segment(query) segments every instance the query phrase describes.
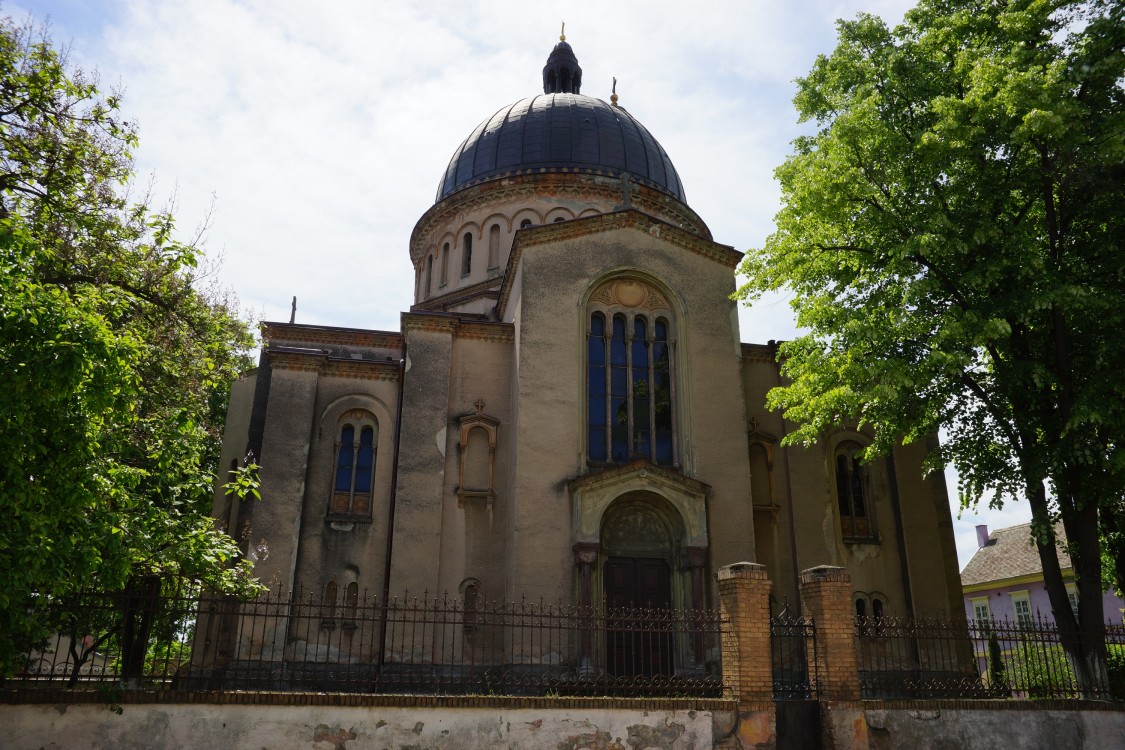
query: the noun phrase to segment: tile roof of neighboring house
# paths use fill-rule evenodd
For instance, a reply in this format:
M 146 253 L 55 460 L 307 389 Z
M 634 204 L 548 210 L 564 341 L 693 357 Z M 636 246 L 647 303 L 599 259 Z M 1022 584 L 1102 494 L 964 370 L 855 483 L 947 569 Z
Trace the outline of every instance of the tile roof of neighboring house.
M 1030 529 L 1031 523 L 991 531 L 987 545 L 978 549 L 961 573 L 962 584 L 965 586 L 1041 573 L 1042 569 L 1038 552 L 1031 540 Z M 1065 536 L 1061 524 L 1055 524 L 1056 540 L 1061 568 L 1066 571 L 1072 567 L 1065 549 Z

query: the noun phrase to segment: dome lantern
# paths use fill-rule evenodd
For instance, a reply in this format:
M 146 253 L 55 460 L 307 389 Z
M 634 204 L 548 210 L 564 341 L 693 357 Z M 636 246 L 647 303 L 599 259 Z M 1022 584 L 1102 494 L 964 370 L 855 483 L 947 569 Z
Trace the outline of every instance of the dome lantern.
M 565 33 L 561 33 L 559 39 L 549 56 L 546 64 L 543 69 L 543 88 L 544 94 L 566 93 L 579 94 L 580 90 L 582 70 L 571 47 L 565 40 Z

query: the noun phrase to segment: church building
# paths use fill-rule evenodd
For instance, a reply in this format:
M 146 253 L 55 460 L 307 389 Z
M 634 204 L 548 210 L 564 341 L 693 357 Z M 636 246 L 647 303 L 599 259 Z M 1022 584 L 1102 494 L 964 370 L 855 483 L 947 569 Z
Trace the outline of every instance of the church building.
M 234 385 L 224 441 L 223 466 L 235 466 L 250 451 L 260 465 L 262 501 L 235 502 L 217 489 L 214 513 L 244 545 L 263 583 L 334 595 L 425 592 L 486 600 L 534 600 L 716 608 L 714 574 L 723 565 L 748 560 L 766 565 L 777 598 L 796 602 L 798 572 L 824 563 L 848 568 L 857 614 L 952 614 L 962 607 L 947 489 L 940 473 L 923 478 L 921 461 L 934 444 L 915 443 L 867 464 L 856 459 L 869 436 L 841 425 L 808 449 L 780 445 L 792 426 L 765 406 L 767 392 L 781 383 L 775 343 L 743 344 L 732 294 L 741 252 L 714 240 L 704 220 L 691 209 L 673 161 L 646 127 L 611 96 L 609 103 L 582 93 L 582 68 L 564 36 L 550 53 L 542 73 L 542 93 L 523 98 L 485 118 L 456 149 L 438 185 L 435 203 L 419 218 L 408 243 L 415 274 L 414 302 L 397 332 L 266 322 L 260 366 Z

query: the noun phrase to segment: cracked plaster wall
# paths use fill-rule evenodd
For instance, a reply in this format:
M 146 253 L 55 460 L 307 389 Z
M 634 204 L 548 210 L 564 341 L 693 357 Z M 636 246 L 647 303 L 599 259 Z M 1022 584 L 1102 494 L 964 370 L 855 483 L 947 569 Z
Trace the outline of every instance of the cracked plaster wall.
M 697 750 L 714 747 L 714 724 L 728 719 L 708 711 L 681 710 L 653 711 L 614 709 L 545 710 L 541 709 L 275 706 L 182 704 L 177 705 L 129 704 L 119 716 L 101 704 L 0 706 L 0 725 L 5 727 L 0 743 L 5 748 L 42 748 L 46 750 L 120 748 L 306 748 L 310 750 L 350 750 L 394 748 L 424 750 L 507 750 L 511 748 L 549 748 L 553 750 Z

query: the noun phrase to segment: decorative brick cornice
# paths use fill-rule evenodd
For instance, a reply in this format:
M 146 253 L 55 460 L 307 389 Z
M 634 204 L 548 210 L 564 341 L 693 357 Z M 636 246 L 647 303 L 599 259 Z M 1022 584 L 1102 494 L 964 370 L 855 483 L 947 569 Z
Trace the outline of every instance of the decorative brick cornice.
M 418 311 L 402 312 L 402 321 L 404 333 L 412 331 L 447 333 L 458 338 L 510 343 L 514 341 L 514 328 L 511 324 L 492 321 L 463 318 L 455 314 Z
M 325 377 L 337 377 L 354 379 L 395 381 L 399 380 L 399 366 L 397 362 L 384 362 L 368 360 L 358 360 L 342 358 L 330 358 L 319 372 Z
M 459 323 L 459 319 L 455 314 L 430 312 L 402 312 L 401 317 L 402 328 L 404 335 L 411 331 L 435 332 L 452 334 L 456 329 Z
M 509 343 L 514 342 L 514 328 L 512 324 L 505 323 L 462 320 L 457 327 L 455 337 L 465 339 L 474 339 L 494 342 Z
M 299 349 L 288 347 L 270 347 L 266 351 L 270 367 L 275 370 L 279 369 L 296 371 L 313 372 L 319 371 L 327 359 L 327 354 L 323 350 L 313 349 Z
M 384 331 L 273 322 L 263 322 L 261 326 L 261 335 L 263 343 L 279 341 L 351 346 L 363 346 L 375 348 L 401 349 L 402 337 L 400 333 Z
M 642 232 L 725 265 L 733 270 L 737 265 L 743 254 L 730 247 L 700 237 L 635 209 L 626 209 L 609 213 L 528 228 L 518 234 L 510 252 L 497 307 L 497 316 L 502 319 L 511 293 L 513 273 L 526 249 L 537 246 L 623 229 L 631 229 Z
M 776 345 L 764 344 L 741 343 L 742 358 L 747 361 L 760 363 L 777 364 L 777 349 Z
M 456 216 L 491 204 L 507 202 L 517 203 L 529 197 L 539 196 L 584 198 L 612 206 L 620 202 L 622 195 L 620 175 L 606 171 L 584 170 L 582 172 L 572 171 L 521 173 L 492 177 L 475 185 L 462 189 L 430 208 L 417 222 L 410 238 L 411 257 L 416 267 L 437 230 L 447 226 Z M 642 212 L 662 215 L 706 239 L 711 239 L 711 234 L 705 223 L 691 208 L 672 197 L 639 181 L 633 181 L 631 203 Z

